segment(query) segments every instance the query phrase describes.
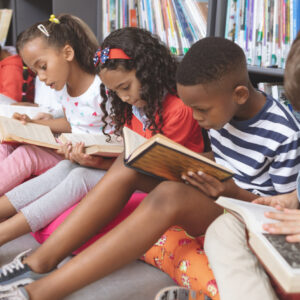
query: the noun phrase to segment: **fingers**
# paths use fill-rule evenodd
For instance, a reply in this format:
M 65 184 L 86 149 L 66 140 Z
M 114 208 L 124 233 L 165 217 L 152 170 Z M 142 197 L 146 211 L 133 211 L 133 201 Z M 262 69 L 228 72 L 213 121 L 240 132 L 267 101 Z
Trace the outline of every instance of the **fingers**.
M 294 221 L 292 222 L 280 222 L 272 224 L 264 224 L 263 227 L 264 230 L 272 234 L 279 234 L 292 235 L 296 235 L 300 234 L 300 222 Z
M 190 184 L 197 188 L 204 193 L 209 196 L 215 198 L 217 197 L 224 192 L 224 184 L 215 178 L 200 171 L 196 173 L 190 171 L 186 173 L 188 174 L 184 174 L 183 173 L 182 178 L 185 182 L 186 183 Z
M 20 121 L 24 124 L 29 123 L 27 122 L 32 122 L 32 121 L 26 114 L 14 113 L 12 118 Z
M 300 233 L 298 234 L 292 235 L 288 235 L 286 238 L 287 241 L 291 243 L 293 243 L 300 242 Z

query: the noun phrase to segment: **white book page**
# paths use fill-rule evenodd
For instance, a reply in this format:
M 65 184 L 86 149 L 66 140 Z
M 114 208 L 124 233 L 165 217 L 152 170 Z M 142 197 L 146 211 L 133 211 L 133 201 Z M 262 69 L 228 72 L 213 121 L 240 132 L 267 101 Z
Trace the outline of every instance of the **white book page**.
M 86 147 L 96 145 L 123 145 L 123 141 L 122 137 L 114 136 L 116 135 L 111 135 L 111 140 L 107 142 L 108 137 L 102 134 L 81 134 L 63 133 L 62 135 L 69 141 L 73 143 L 71 144 L 76 144 L 82 142 L 84 143 Z
M 264 213 L 270 211 L 279 211 L 274 208 L 269 206 L 261 205 L 253 203 L 225 197 L 219 197 L 216 202 L 218 204 L 225 208 L 229 209 L 241 215 L 248 227 L 253 231 L 263 233 L 267 232 L 263 230 L 262 225 L 268 223 L 275 223 L 279 221 L 270 219 L 264 216 Z
M 3 104 L 5 105 L 0 105 L 0 116 L 11 118 L 15 112 L 16 113 L 25 114 L 29 116 L 29 118 L 33 119 L 39 112 L 42 112 L 49 113 L 49 112 L 46 108 L 40 107 L 27 106 L 13 105 L 7 105 Z
M 137 133 L 130 129 L 126 127 L 123 128 L 123 133 L 125 145 L 125 159 L 128 159 L 130 156 L 134 151 L 137 148 L 146 141 L 148 140 Z
M 0 93 L 0 105 L 3 104 L 9 104 L 16 103 L 18 102 L 9 97 L 5 95 Z
M 25 125 L 20 122 L 20 121 L 8 118 L 2 117 L 0 119 L 0 123 L 2 130 L 4 138 L 7 136 L 14 137 L 12 136 L 20 137 L 27 140 L 38 141 L 44 143 L 53 144 L 57 144 L 57 143 L 49 127 L 41 125 L 29 123 Z

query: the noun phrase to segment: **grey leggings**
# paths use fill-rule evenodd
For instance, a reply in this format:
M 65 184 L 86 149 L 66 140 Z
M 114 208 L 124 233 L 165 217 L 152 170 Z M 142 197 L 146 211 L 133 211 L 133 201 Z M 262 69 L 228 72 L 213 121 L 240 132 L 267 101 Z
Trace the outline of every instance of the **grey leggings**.
M 34 232 L 44 227 L 70 207 L 81 200 L 97 183 L 102 178 L 106 171 L 84 167 L 78 165 L 67 160 L 63 160 L 43 174 L 24 183 L 9 191 L 6 195 L 11 203 L 17 211 L 21 211 L 25 217 L 32 231 Z

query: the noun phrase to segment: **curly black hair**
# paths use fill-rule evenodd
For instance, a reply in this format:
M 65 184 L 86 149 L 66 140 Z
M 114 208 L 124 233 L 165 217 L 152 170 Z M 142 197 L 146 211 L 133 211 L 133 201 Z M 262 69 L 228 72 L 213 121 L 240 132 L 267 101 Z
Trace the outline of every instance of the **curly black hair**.
M 81 68 L 89 74 L 96 74 L 100 71 L 94 66 L 93 61 L 94 54 L 98 47 L 98 43 L 97 39 L 92 31 L 86 23 L 78 17 L 68 14 L 62 14 L 57 17 L 59 23 L 50 22 L 49 20 L 36 23 L 18 35 L 16 47 L 19 54 L 26 43 L 38 37 L 43 39 L 50 45 L 54 47 L 61 48 L 68 44 L 73 48 L 76 60 Z M 49 38 L 38 29 L 38 25 L 43 25 L 49 34 Z
M 176 79 L 179 84 L 189 86 L 187 85 L 205 84 L 221 80 L 226 76 L 235 72 L 247 72 L 246 59 L 243 50 L 235 43 L 222 37 L 208 37 L 198 41 L 194 44 L 192 46 L 186 54 L 177 69 Z
M 164 97 L 166 91 L 172 94 L 177 95 L 175 75 L 176 77 L 177 62 L 167 47 L 160 41 L 158 37 L 153 36 L 149 31 L 139 28 L 131 27 L 126 27 L 112 32 L 102 43 L 101 49 L 108 47 L 121 49 L 132 59 L 108 59 L 105 63 L 100 66 L 100 70 L 104 69 L 113 70 L 120 68 L 127 71 L 136 70 L 136 77 L 139 81 L 141 85 L 140 97 L 147 103 L 143 110 L 149 121 L 149 128 L 153 133 L 162 132 L 163 121 L 162 118 L 162 104 Z M 106 136 L 105 129 L 108 124 L 106 121 L 108 115 L 113 120 L 116 135 L 121 134 L 121 130 L 125 123 L 130 124 L 132 117 L 132 106 L 122 101 L 115 92 L 109 91 L 107 96 L 105 86 L 101 83 L 101 95 L 103 99 L 101 106 L 104 115 L 102 119 L 105 125 L 103 131 Z M 111 109 L 109 114 L 106 109 L 106 104 L 109 98 L 111 99 Z M 159 116 L 159 124 L 156 124 L 155 119 L 156 112 Z

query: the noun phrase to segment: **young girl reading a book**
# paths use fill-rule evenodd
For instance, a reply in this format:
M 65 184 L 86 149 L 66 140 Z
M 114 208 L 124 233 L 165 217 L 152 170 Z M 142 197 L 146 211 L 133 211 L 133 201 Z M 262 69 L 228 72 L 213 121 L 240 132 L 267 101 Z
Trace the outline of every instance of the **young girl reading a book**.
M 94 66 L 92 58 L 98 46 L 97 39 L 87 25 L 80 19 L 70 15 L 63 15 L 57 18 L 54 17 L 45 22 L 35 24 L 20 35 L 18 39 L 17 48 L 24 61 L 38 76 L 40 80 L 53 89 L 60 90 L 66 85 L 68 90 L 63 97 L 62 102 L 65 112 L 65 117 L 52 120 L 31 120 L 26 116 L 16 114 L 15 118 L 25 121 L 48 125 L 53 132 L 88 132 L 100 133 L 104 124 L 101 120 L 102 112 L 100 108 L 101 98 L 99 89 L 100 79 Z M 60 155 L 51 150 L 30 145 L 23 145 L 16 147 L 7 147 L 3 144 L 0 148 L 0 156 L 1 160 L 0 167 L 0 196 L 31 176 L 40 174 L 55 165 L 62 159 Z
M 177 65 L 169 50 L 147 31 L 135 28 L 124 28 L 109 35 L 103 43 L 103 50 L 98 50 L 95 56 L 95 64 L 101 67 L 101 75 L 104 84 L 101 84 L 102 95 L 105 100 L 101 105 L 105 116 L 103 132 L 107 132 L 106 127 L 110 127 L 111 117 L 115 125 L 115 133 L 120 133 L 122 126 L 127 126 L 136 132 L 148 138 L 157 132 L 161 132 L 175 141 L 197 152 L 202 152 L 204 145 L 200 127 L 192 117 L 192 112 L 176 95 L 175 73 Z M 6 233 L 0 240 L 0 245 L 26 232 L 39 230 L 60 214 L 82 198 L 103 176 L 104 171 L 83 167 L 87 165 L 94 168 L 99 168 L 92 157 L 84 155 L 82 143 L 67 149 L 65 156 L 71 160 L 64 160 L 43 174 L 18 186 L 2 197 L 0 201 L 2 209 L 0 213 L 1 217 L 8 217 L 20 210 L 15 216 L 4 222 L 0 223 L 0 232 L 4 229 Z M 66 217 L 70 210 L 55 223 L 50 225 L 52 229 Z M 9 203 L 15 208 L 11 214 L 7 214 Z M 40 242 L 45 231 L 35 234 Z M 105 107 L 111 97 L 112 101 L 110 111 Z M 115 211 L 120 210 L 122 206 L 118 206 Z M 130 202 L 128 210 L 132 211 Z M 114 215 L 105 217 L 112 219 Z M 100 168 L 105 169 L 103 163 Z M 114 172 L 119 172 L 116 167 Z

